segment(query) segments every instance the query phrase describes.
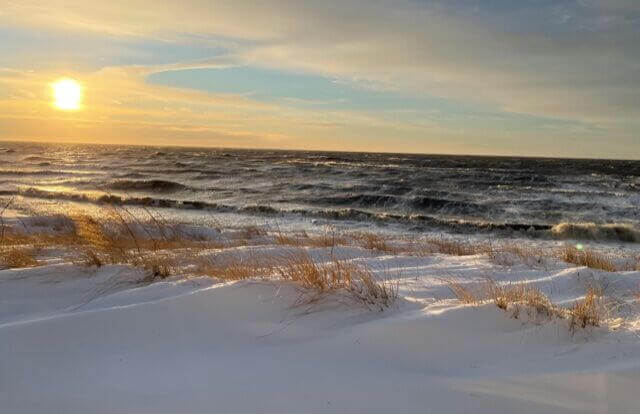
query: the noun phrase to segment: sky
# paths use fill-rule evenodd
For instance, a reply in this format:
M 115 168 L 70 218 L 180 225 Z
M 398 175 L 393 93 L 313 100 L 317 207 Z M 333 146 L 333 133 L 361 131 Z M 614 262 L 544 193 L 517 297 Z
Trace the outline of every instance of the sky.
M 393 152 L 615 158 L 640 159 L 640 0 L 268 0 L 166 0 L 0 0 L 0 140 L 58 141 L 127 144 Z M 78 110 L 62 110 L 53 104 L 52 84 L 68 77 L 82 85 L 82 104 Z

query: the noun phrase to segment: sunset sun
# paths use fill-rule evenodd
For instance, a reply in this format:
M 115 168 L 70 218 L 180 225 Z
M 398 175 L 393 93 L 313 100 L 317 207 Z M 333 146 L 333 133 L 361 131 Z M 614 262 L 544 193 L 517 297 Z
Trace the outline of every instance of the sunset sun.
M 82 86 L 76 81 L 72 79 L 63 79 L 56 82 L 52 85 L 55 107 L 62 110 L 77 110 L 80 108 L 82 97 Z

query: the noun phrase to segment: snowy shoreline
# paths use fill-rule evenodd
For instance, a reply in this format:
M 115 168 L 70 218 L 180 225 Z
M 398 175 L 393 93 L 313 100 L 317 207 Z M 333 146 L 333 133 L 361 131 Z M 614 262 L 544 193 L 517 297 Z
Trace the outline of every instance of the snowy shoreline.
M 239 229 L 225 230 L 188 227 L 200 240 L 224 237 L 235 242 L 199 250 L 199 256 L 248 258 L 263 254 L 279 255 L 300 248 L 320 265 L 335 260 L 366 266 L 374 277 L 397 288 L 397 299 L 388 306 L 366 306 L 334 291 L 313 302 L 299 302 L 305 291 L 297 282 L 268 277 L 252 277 L 235 281 L 195 274 L 187 264 L 166 277 L 148 280 L 148 270 L 129 264 L 103 264 L 99 267 L 78 264 L 75 250 L 67 251 L 52 244 L 36 250 L 37 266 L 0 270 L 0 403 L 7 413 L 51 412 L 56 413 L 297 412 L 447 412 L 460 413 L 555 412 L 629 413 L 638 411 L 636 391 L 640 388 L 640 270 L 605 271 L 566 263 L 553 257 L 531 262 L 515 256 L 497 261 L 484 253 L 458 255 L 435 252 L 408 254 L 396 240 L 387 240 L 384 248 L 375 240 L 326 246 L 309 235 L 302 244 L 299 232 L 269 234 Z M 541 291 L 559 306 L 569 307 L 585 295 L 589 286 L 598 284 L 607 298 L 618 300 L 598 326 L 569 331 L 566 319 L 527 317 L 523 311 L 517 318 L 488 301 L 476 304 L 462 304 L 451 291 L 450 280 L 474 287 L 489 277 L 502 285 L 523 284 Z M 59 231 L 60 223 L 46 218 L 31 218 L 38 233 Z M 251 242 L 239 243 L 241 235 Z M 175 254 L 187 254 L 176 247 Z

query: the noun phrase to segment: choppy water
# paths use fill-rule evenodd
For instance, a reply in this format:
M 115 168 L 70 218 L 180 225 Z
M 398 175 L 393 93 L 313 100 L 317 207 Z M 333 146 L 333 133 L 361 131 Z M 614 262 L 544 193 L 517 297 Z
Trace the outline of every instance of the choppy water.
M 489 157 L 244 150 L 9 143 L 0 143 L 0 197 L 152 206 L 165 209 L 231 212 L 253 216 L 303 217 L 311 219 L 347 222 L 367 222 L 393 225 L 408 231 L 435 230 L 455 233 L 528 231 L 531 236 L 554 233 L 559 237 L 607 239 L 640 242 L 640 161 L 579 160 Z M 586 227 L 580 223 L 596 223 Z

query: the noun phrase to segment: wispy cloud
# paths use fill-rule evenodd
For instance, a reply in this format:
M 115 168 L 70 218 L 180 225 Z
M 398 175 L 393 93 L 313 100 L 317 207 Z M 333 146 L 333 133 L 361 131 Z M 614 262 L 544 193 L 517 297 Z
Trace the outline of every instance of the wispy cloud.
M 640 157 L 637 131 L 640 126 L 640 3 L 632 0 L 538 0 L 444 1 L 414 0 L 387 1 L 355 0 L 350 1 L 276 0 L 265 2 L 194 0 L 161 3 L 151 0 L 116 0 L 108 2 L 83 0 L 7 1 L 0 21 L 20 30 L 59 32 L 90 47 L 101 42 L 114 48 L 113 53 L 104 53 L 104 61 L 92 62 L 93 67 L 127 66 L 126 74 L 140 86 L 148 74 L 172 70 L 249 66 L 328 77 L 413 97 L 437 97 L 485 109 L 489 113 L 517 114 L 543 119 L 522 130 L 523 121 L 511 133 L 509 122 L 488 117 L 483 130 L 474 132 L 469 126 L 434 120 L 438 128 L 422 130 L 427 149 L 442 136 L 469 134 L 470 147 L 483 134 L 491 145 L 504 146 L 508 137 L 532 137 L 552 124 L 555 136 L 568 146 L 582 134 L 611 139 L 621 148 L 631 144 L 633 153 Z M 310 111 L 281 108 L 279 117 L 272 111 L 272 126 L 285 136 L 298 133 L 291 128 L 285 135 L 277 122 L 291 122 L 290 113 L 300 123 L 327 122 L 313 118 L 332 118 L 328 123 L 350 125 L 349 137 L 377 125 L 376 137 L 382 133 L 395 134 L 407 131 L 388 114 L 347 113 L 348 121 L 331 111 L 331 104 Z M 581 139 L 578 151 L 606 151 L 594 143 L 596 138 Z M 145 96 L 158 91 L 175 98 L 170 89 L 146 84 Z M 30 45 L 30 57 L 46 51 L 46 43 Z M 129 51 L 133 58 L 123 62 L 113 57 Z M 191 54 L 178 51 L 187 46 L 198 49 Z M 132 99 L 117 97 L 125 106 L 134 104 Z M 563 129 L 545 119 L 567 122 Z M 561 151 L 556 145 L 541 152 Z M 15 62 L 17 67 L 26 68 L 24 60 Z M 212 114 L 218 107 L 214 104 L 207 113 Z M 265 103 L 250 102 L 257 107 Z

